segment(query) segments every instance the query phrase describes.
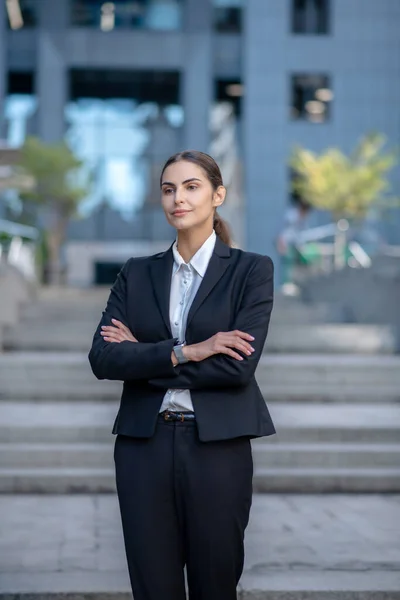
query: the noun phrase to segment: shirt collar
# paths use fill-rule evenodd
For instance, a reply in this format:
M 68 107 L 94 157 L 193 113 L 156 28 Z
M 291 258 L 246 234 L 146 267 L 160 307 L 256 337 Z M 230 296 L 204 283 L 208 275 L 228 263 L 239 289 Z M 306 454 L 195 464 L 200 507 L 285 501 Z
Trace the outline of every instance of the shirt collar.
M 213 232 L 187 264 L 193 267 L 200 276 L 204 277 L 205 273 L 214 250 L 216 239 L 216 234 L 214 229 Z M 186 264 L 184 260 L 178 251 L 177 246 L 177 241 L 174 242 L 172 249 L 174 260 L 174 274 L 181 266 Z

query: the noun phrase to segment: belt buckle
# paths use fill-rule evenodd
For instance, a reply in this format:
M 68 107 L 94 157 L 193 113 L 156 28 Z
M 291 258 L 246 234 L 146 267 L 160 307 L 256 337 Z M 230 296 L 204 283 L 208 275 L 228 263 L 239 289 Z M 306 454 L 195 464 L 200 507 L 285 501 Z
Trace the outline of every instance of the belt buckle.
M 172 416 L 168 410 L 166 411 L 165 411 L 164 415 L 164 419 L 165 421 L 169 421 L 172 420 Z

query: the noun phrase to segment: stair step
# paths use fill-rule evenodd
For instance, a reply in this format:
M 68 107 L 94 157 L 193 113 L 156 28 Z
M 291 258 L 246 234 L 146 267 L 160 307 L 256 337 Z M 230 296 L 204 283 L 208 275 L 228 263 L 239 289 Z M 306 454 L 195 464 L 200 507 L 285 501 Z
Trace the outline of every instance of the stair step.
M 239 585 L 238 600 L 400 600 L 399 575 L 395 572 L 373 569 L 369 571 L 358 571 L 342 569 L 329 570 L 305 569 L 271 569 L 261 574 L 245 569 Z M 0 600 L 8 600 L 17 596 L 19 600 L 31 600 L 32 596 L 41 600 L 76 600 L 83 597 L 88 600 L 131 600 L 132 596 L 127 569 L 119 571 L 83 570 L 69 569 L 65 571 L 53 572 L 35 570 L 31 572 L 2 572 L 0 584 Z
M 81 443 L 77 442 L 69 443 L 0 443 L 0 468 L 14 469 L 47 468 L 83 468 L 87 469 L 98 468 L 113 468 L 113 445 L 114 437 L 110 442 L 96 443 Z
M 270 411 L 278 433 L 267 439 L 274 443 L 312 443 L 316 442 L 337 443 L 396 444 L 400 442 L 400 411 L 396 404 L 364 404 L 350 405 L 342 404 L 320 405 L 297 403 L 283 403 L 270 406 Z M 0 402 L 0 443 L 21 442 L 31 443 L 50 442 L 62 443 L 75 442 L 111 442 L 113 438 L 111 431 L 118 409 L 118 402 L 102 403 L 82 401 L 79 405 L 69 402 L 33 403 L 27 402 Z
M 389 326 L 381 326 L 354 324 L 302 324 L 280 325 L 272 322 L 269 331 L 265 349 L 272 353 L 346 353 L 369 354 L 392 354 L 396 352 L 397 346 L 397 338 L 393 328 Z
M 0 493 L 50 493 L 59 494 L 82 493 L 108 493 L 116 491 L 115 482 L 115 475 L 113 469 L 109 468 L 61 468 L 55 468 L 0 468 Z
M 400 444 L 334 444 L 318 443 L 310 444 L 294 443 L 290 444 L 266 442 L 253 439 L 253 456 L 256 469 L 261 468 L 370 468 L 383 468 L 398 467 L 400 463 Z M 113 438 L 110 442 L 94 443 L 0 443 L 0 468 L 72 468 L 81 467 L 88 468 L 113 467 Z
M 400 402 L 400 356 L 367 356 L 330 354 L 332 355 L 314 354 L 308 355 L 283 354 L 263 356 L 257 369 L 256 378 L 267 401 L 287 401 L 292 400 L 322 402 L 376 402 L 377 398 L 381 401 Z M 87 353 L 46 353 L 24 353 L 0 354 L 0 396 L 1 400 L 22 399 L 39 400 L 57 398 L 61 400 L 103 399 L 120 398 L 122 382 L 96 380 L 90 369 Z
M 391 354 L 396 352 L 397 342 L 394 330 L 389 326 L 382 326 L 351 324 L 281 324 L 272 322 L 270 328 L 265 349 L 269 352 L 287 353 L 293 352 L 300 353 L 311 352 L 375 354 Z M 28 324 L 23 323 L 5 332 L 5 350 L 40 351 L 86 351 L 90 348 L 93 335 L 100 317 L 95 313 L 89 317 L 82 315 L 74 316 L 70 319 L 66 319 L 65 315 L 54 321 L 48 317 L 38 318 Z M 43 328 L 43 321 L 47 326 Z
M 326 443 L 347 443 L 396 444 L 399 440 L 400 435 L 399 430 L 384 427 L 371 429 L 346 428 L 344 431 L 334 427 L 330 428 L 304 427 L 298 429 L 289 427 L 279 426 L 278 431 L 279 442 L 286 443 L 315 443 L 319 442 Z M 113 420 L 106 426 L 81 426 L 78 430 L 73 427 L 57 427 L 57 429 L 51 429 L 47 427 L 38 427 L 32 428 L 28 426 L 22 427 L 15 426 L 11 427 L 5 427 L 0 424 L 0 439 L 2 443 L 16 443 L 21 442 L 36 443 L 40 441 L 68 443 L 81 442 L 85 440 L 92 442 L 106 442 L 110 440 Z
M 396 493 L 400 492 L 400 468 L 372 469 L 326 469 L 316 468 L 286 469 L 260 468 L 255 470 L 253 484 L 254 491 L 258 493 L 323 493 L 334 492 L 381 493 L 385 492 Z M 58 494 L 81 493 L 108 493 L 115 492 L 115 474 L 113 468 L 37 468 L 33 469 L 13 468 L 0 468 L 0 493 L 51 493 Z
M 400 468 L 387 468 L 383 469 L 365 468 L 346 469 L 307 468 L 296 469 L 290 468 L 284 469 L 260 468 L 255 471 L 253 489 L 258 493 L 268 493 L 272 492 L 287 493 L 344 493 L 396 493 L 400 492 Z
M 357 386 L 357 389 L 347 388 L 343 386 L 303 385 L 305 386 L 285 385 L 283 381 L 282 385 L 272 386 L 260 386 L 261 391 L 268 405 L 291 403 L 305 403 L 317 405 L 322 404 L 354 404 L 359 405 L 376 403 L 378 398 L 380 403 L 400 404 L 400 389 L 397 385 L 389 386 L 379 386 L 379 390 L 366 386 Z M 41 387 L 34 389 L 26 387 L 9 390 L 3 394 L 0 385 L 0 402 L 19 401 L 25 401 L 30 400 L 33 404 L 46 403 L 57 398 L 62 402 L 80 403 L 84 400 L 108 403 L 120 398 L 123 385 L 119 382 L 100 381 L 84 385 L 65 387 L 52 385 L 47 387 Z
M 328 470 L 338 468 L 383 468 L 400 467 L 400 444 L 390 444 L 318 443 L 309 444 L 305 443 L 277 443 L 273 444 L 266 442 L 260 440 L 253 443 L 253 457 L 256 468 L 324 468 Z

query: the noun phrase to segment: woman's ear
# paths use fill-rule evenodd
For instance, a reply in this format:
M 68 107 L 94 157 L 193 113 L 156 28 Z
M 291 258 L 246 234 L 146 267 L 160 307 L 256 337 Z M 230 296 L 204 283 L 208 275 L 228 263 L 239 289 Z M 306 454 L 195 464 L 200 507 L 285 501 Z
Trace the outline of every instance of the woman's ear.
M 226 195 L 226 188 L 223 186 L 219 186 L 213 195 L 213 205 L 214 207 L 218 207 L 222 205 L 225 199 Z

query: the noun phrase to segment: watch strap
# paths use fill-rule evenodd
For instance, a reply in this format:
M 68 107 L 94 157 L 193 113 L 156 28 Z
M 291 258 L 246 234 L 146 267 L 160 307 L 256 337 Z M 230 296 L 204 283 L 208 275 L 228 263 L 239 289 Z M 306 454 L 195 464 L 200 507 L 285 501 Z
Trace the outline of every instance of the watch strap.
M 185 344 L 186 343 L 182 343 L 173 347 L 173 350 L 177 359 L 179 364 L 183 364 L 188 362 L 188 359 L 184 356 L 183 351 L 183 347 Z

